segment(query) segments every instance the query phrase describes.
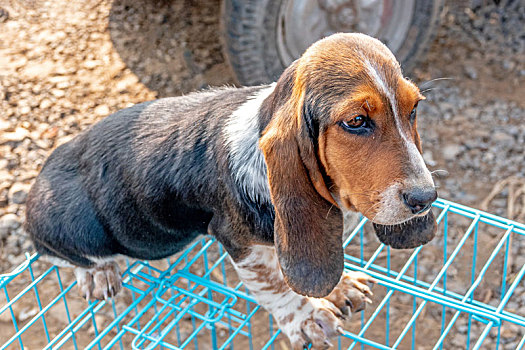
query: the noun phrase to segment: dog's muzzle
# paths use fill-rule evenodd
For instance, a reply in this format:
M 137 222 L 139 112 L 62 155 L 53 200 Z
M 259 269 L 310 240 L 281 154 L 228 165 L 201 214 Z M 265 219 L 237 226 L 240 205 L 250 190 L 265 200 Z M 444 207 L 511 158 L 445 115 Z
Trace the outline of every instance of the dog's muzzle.
M 413 219 L 396 225 L 389 225 L 373 224 L 377 236 L 381 242 L 385 244 L 397 249 L 407 249 L 414 248 L 427 243 L 433 239 L 437 230 L 437 225 L 432 211 L 430 211 L 424 216 L 414 217 Z

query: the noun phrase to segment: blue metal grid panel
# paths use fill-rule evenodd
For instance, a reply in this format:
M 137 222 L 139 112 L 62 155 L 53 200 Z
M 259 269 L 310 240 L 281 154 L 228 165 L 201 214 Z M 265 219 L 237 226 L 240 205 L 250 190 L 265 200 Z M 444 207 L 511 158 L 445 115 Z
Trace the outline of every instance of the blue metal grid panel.
M 70 348 L 105 349 L 286 349 L 290 346 L 269 315 L 255 301 L 237 278 L 224 250 L 213 238 L 205 237 L 195 242 L 175 258 L 155 262 L 123 261 L 124 288 L 116 300 L 88 303 L 77 296 L 74 277 L 69 269 L 59 269 L 39 260 L 37 255 L 27 256 L 26 262 L 10 273 L 0 276 L 0 349 Z M 525 225 L 444 200 L 438 200 L 434 206 L 439 228 L 436 238 L 428 245 L 412 250 L 393 251 L 376 240 L 364 218 L 345 240 L 345 269 L 365 272 L 380 281 L 374 290 L 374 303 L 363 312 L 354 315 L 348 331 L 336 341 L 339 349 L 521 349 L 525 347 L 525 266 L 516 266 L 516 248 L 525 238 Z

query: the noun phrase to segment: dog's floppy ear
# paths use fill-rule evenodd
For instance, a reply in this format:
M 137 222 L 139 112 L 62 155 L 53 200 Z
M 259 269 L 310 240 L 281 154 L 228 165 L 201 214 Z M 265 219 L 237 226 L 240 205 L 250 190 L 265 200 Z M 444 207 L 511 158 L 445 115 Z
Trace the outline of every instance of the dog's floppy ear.
M 265 129 L 259 143 L 264 155 L 267 166 L 271 197 L 275 210 L 274 238 L 281 269 L 288 285 L 297 293 L 316 297 L 323 297 L 329 294 L 339 281 L 343 270 L 343 254 L 342 243 L 343 221 L 341 214 L 324 183 L 315 154 L 315 148 L 308 136 L 301 116 L 302 102 L 295 100 L 280 106 Z

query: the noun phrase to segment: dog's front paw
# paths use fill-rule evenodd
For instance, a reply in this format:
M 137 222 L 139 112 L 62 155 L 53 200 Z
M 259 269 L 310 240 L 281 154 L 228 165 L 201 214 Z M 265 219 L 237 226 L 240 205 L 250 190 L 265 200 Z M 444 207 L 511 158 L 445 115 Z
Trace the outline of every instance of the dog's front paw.
M 372 302 L 370 298 L 373 296 L 371 289 L 377 281 L 373 278 L 361 272 L 355 271 L 351 271 L 349 272 L 344 272 L 339 283 L 329 295 L 324 299 L 328 300 L 341 310 L 344 315 L 347 315 L 364 310 L 367 304 Z
M 93 298 L 99 300 L 107 300 L 108 298 L 116 296 L 122 287 L 122 283 L 120 269 L 116 262 L 109 262 L 90 269 L 78 268 L 75 271 L 77 282 L 79 295 L 89 301 Z
M 350 320 L 351 314 L 365 309 L 367 303 L 371 303 L 370 297 L 372 296 L 371 288 L 376 280 L 360 272 L 348 272 L 343 274 L 339 283 L 329 296 L 322 298 L 312 298 L 304 297 L 300 307 L 278 320 L 281 330 L 289 337 L 293 350 L 301 350 L 307 348 L 310 343 L 312 349 L 326 349 L 332 346 L 331 339 L 343 333 L 346 322 Z
M 279 320 L 278 321 L 280 328 L 288 337 L 291 343 L 293 350 L 298 350 L 307 349 L 309 344 L 312 344 L 311 349 L 326 349 L 333 345 L 329 340 L 339 335 L 344 325 L 345 317 L 337 307 L 329 301 L 323 298 L 318 299 L 316 298 L 303 297 L 300 307 Z

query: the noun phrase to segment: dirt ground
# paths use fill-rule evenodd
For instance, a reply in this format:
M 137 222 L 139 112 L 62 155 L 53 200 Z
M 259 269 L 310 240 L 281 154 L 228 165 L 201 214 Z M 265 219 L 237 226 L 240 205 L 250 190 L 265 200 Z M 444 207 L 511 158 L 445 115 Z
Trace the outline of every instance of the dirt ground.
M 0 240 L 4 248 L 0 253 L 3 269 L 20 262 L 20 253 L 28 247 L 21 226 L 23 220 L 25 195 L 45 159 L 56 146 L 69 140 L 90 125 L 111 113 L 136 103 L 160 97 L 177 95 L 208 86 L 233 84 L 233 76 L 222 55 L 219 25 L 220 2 L 215 0 L 185 1 L 126 0 L 104 1 L 3 1 L 0 5 L 8 15 L 3 16 L 0 52 L 1 111 L 0 128 Z M 409 76 L 420 84 L 428 99 L 420 105 L 419 120 L 426 161 L 433 170 L 440 169 L 437 180 L 441 197 L 478 207 L 498 181 L 513 176 L 518 178 L 515 185 L 522 184 L 524 176 L 525 105 L 524 8 L 517 0 L 504 6 L 490 5 L 474 11 L 466 7 L 468 2 L 451 2 L 444 7 L 441 26 L 426 58 Z M 507 200 L 509 189 L 504 188 L 487 209 L 507 217 Z M 511 216 L 517 217 L 522 208 L 517 201 Z
M 23 253 L 32 248 L 22 229 L 25 195 L 50 151 L 109 114 L 137 103 L 161 97 L 179 95 L 209 86 L 234 85 L 234 79 L 222 53 L 220 30 L 220 0 L 52 0 L 0 0 L 0 63 L 0 273 L 8 271 L 24 260 Z M 500 2 L 482 1 L 483 7 L 471 8 L 471 1 L 447 1 L 442 14 L 442 23 L 427 55 L 413 72 L 406 72 L 421 88 L 428 99 L 420 105 L 418 121 L 423 142 L 425 160 L 432 170 L 437 170 L 436 179 L 441 197 L 523 221 L 525 217 L 525 8 L 522 2 L 509 0 Z M 525 245 L 517 245 L 516 250 L 517 265 L 525 263 Z

